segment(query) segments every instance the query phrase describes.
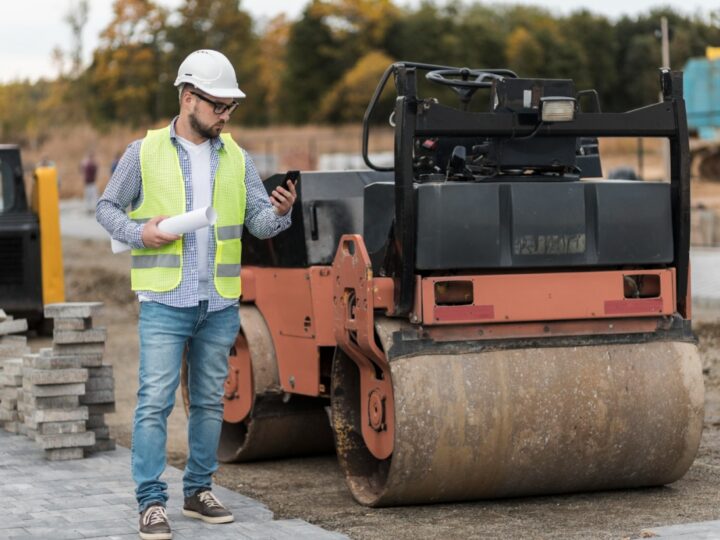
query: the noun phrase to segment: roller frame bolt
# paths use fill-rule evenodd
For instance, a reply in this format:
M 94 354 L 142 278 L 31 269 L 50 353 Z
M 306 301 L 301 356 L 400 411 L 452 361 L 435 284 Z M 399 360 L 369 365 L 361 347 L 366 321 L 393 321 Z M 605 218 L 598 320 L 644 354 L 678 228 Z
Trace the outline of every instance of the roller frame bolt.
M 377 432 L 381 432 L 387 430 L 387 425 L 385 420 L 386 414 L 386 398 L 379 389 L 373 389 L 368 396 L 368 421 L 371 428 Z

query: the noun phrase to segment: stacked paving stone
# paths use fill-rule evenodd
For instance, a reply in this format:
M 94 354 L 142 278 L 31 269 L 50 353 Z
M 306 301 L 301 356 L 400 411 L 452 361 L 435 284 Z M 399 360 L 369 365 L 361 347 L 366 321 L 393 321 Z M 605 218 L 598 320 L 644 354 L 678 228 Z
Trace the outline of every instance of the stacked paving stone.
M 38 443 L 45 452 L 46 458 L 50 460 L 62 460 L 84 458 L 84 449 L 95 444 L 95 434 L 85 428 L 88 417 L 88 409 L 80 404 L 80 398 L 85 392 L 85 384 L 88 378 L 88 371 L 80 366 L 80 359 L 55 354 L 52 348 L 44 348 L 37 354 L 26 354 L 23 358 L 23 398 L 19 406 L 25 420 L 25 427 L 27 435 Z
M 26 319 L 15 319 L 11 316 L 6 314 L 1 308 L 0 311 L 0 336 L 12 334 L 22 333 L 27 331 L 28 327 Z
M 0 374 L 0 383 L 2 386 L 0 393 L 2 400 L 0 403 L 0 422 L 4 422 L 4 430 L 14 433 L 22 433 L 21 425 L 23 420 L 18 410 L 18 401 L 21 395 L 23 381 L 22 358 L 5 358 L 0 361 L 3 367 L 2 374 Z
M 102 303 L 96 302 L 74 303 L 50 304 L 45 307 L 45 317 L 54 319 L 53 354 L 58 357 L 73 358 L 79 362 L 79 367 L 86 369 L 88 374 L 85 384 L 85 392 L 79 398 L 80 404 L 87 408 L 86 428 L 96 436 L 94 444 L 85 448 L 85 453 L 115 450 L 115 441 L 110 438 L 108 426 L 105 422 L 104 415 L 115 411 L 113 370 L 111 365 L 102 364 L 106 332 L 105 328 L 93 328 L 92 319 L 102 307 Z
M 0 308 L 0 425 L 10 432 L 15 433 L 22 432 L 22 419 L 18 410 L 18 402 L 21 396 L 22 378 L 22 356 L 30 351 L 26 336 L 10 335 L 19 332 L 26 332 L 28 322 L 24 319 L 13 319 Z

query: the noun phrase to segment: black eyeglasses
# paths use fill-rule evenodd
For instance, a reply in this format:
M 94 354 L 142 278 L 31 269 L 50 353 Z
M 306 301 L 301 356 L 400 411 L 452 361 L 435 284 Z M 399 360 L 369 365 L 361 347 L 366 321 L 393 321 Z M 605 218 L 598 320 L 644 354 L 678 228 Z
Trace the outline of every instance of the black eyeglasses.
M 235 111 L 239 104 L 237 101 L 233 101 L 230 105 L 223 103 L 214 101 L 198 93 L 190 92 L 191 94 L 212 105 L 213 107 L 213 112 L 218 115 L 223 115 L 226 111 L 231 114 Z

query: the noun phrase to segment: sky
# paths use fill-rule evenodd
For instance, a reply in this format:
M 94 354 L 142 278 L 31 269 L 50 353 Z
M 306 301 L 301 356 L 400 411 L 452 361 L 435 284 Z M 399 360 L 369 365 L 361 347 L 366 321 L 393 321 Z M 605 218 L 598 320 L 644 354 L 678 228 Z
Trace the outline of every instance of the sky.
M 70 32 L 63 18 L 71 6 L 75 4 L 74 0 L 21 0 L 4 3 L 0 20 L 0 83 L 21 79 L 35 80 L 41 77 L 51 78 L 57 75 L 57 67 L 53 65 L 51 54 L 55 46 L 67 51 L 70 47 Z M 584 8 L 611 18 L 618 18 L 624 15 L 638 15 L 663 5 L 687 14 L 699 14 L 709 16 L 708 0 L 527 0 L 520 2 L 507 0 L 483 3 L 518 3 L 542 6 L 560 15 Z M 83 33 L 86 64 L 97 43 L 99 33 L 111 21 L 113 0 L 90 0 L 90 10 L 88 23 Z M 256 19 L 269 18 L 284 12 L 289 18 L 297 18 L 309 0 L 242 0 L 240 5 Z M 160 4 L 173 9 L 181 4 L 182 0 L 155 0 Z M 420 0 L 395 0 L 397 5 L 415 7 L 420 4 Z

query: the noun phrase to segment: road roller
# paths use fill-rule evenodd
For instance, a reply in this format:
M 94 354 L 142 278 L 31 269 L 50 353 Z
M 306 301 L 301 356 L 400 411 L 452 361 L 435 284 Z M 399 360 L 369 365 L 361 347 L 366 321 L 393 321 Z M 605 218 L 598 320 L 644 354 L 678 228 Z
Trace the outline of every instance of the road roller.
M 241 330 L 230 354 L 219 459 L 228 463 L 335 451 L 353 498 L 370 507 L 658 486 L 679 480 L 693 463 L 701 436 L 704 400 L 702 368 L 692 330 L 689 278 L 689 148 L 681 72 L 659 71 L 661 101 L 628 112 L 602 112 L 595 90 L 576 90 L 572 80 L 523 78 L 506 69 L 473 69 L 399 61 L 388 67 L 371 98 L 363 122 L 362 147 L 367 170 L 300 172 L 291 228 L 271 240 L 243 239 Z M 598 139 L 605 137 L 655 137 L 669 140 L 670 178 L 659 183 L 603 178 Z M 389 121 L 394 130 L 394 163 L 380 167 L 367 148 L 391 79 L 397 92 Z M 285 180 L 284 173 L 266 179 L 268 193 Z

